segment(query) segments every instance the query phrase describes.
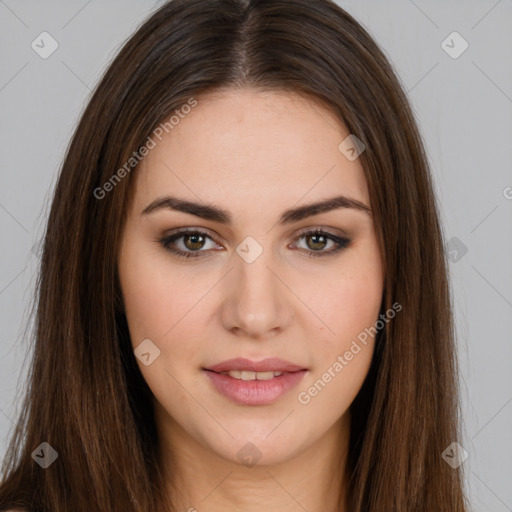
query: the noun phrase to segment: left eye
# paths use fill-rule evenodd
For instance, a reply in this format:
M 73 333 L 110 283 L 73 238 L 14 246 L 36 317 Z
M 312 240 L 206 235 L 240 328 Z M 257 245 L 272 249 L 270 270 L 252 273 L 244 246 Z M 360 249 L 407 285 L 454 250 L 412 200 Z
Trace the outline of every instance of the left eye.
M 213 239 L 205 233 L 200 231 L 182 231 L 164 238 L 160 242 L 164 248 L 181 257 L 196 257 L 200 255 L 193 252 L 205 252 L 200 249 L 204 249 L 206 240 L 213 242 Z M 173 244 L 179 247 L 176 249 L 172 247 Z
M 319 229 L 302 232 L 296 240 L 306 239 L 306 246 L 307 256 L 312 257 L 316 257 L 329 256 L 335 254 L 349 246 L 351 242 L 348 238 L 340 237 L 328 232 Z M 323 250 L 329 243 L 331 241 L 331 250 Z
M 164 248 L 179 257 L 187 258 L 204 256 L 199 253 L 207 252 L 208 249 L 214 249 L 215 243 L 211 236 L 204 232 L 190 230 L 175 233 L 158 241 Z M 301 233 L 295 241 L 306 240 L 306 247 L 298 247 L 308 252 L 308 256 L 321 256 L 334 254 L 347 247 L 352 241 L 321 230 L 312 230 Z M 213 247 L 205 247 L 208 240 L 213 243 Z M 329 246 L 330 244 L 330 250 L 322 250 Z

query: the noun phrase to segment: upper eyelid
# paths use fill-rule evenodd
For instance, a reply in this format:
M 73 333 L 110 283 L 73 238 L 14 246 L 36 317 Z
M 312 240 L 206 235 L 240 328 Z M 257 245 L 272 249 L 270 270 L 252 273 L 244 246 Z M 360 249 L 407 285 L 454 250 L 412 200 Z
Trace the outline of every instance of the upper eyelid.
M 186 228 L 176 228 L 176 230 L 169 233 L 162 238 L 167 239 L 173 239 L 178 240 L 188 233 L 196 233 L 205 235 L 216 243 L 221 245 L 216 236 L 211 234 L 206 228 L 192 228 L 188 227 Z M 314 227 L 309 227 L 301 229 L 297 235 L 295 235 L 294 240 L 296 240 L 310 233 L 319 232 L 328 236 L 332 236 L 334 242 L 336 238 L 350 240 L 352 239 L 346 233 L 333 233 L 330 228 L 322 226 L 316 226 Z M 207 252 L 199 250 L 193 252 Z
M 209 238 L 211 238 L 215 243 L 219 243 L 216 236 L 211 234 L 209 231 L 204 228 L 179 228 L 176 230 L 174 230 L 163 236 L 164 239 L 170 239 L 172 238 L 179 239 L 183 236 L 189 233 L 196 234 L 194 233 L 205 235 Z
M 193 233 L 199 233 L 207 235 L 214 239 L 218 236 L 212 233 L 208 228 L 182 227 L 184 228 L 176 228 L 169 231 L 163 237 L 169 237 L 180 234 Z M 332 231 L 336 229 L 321 225 L 310 227 L 305 227 L 299 230 L 298 234 L 295 236 L 300 236 L 306 233 L 317 231 L 321 231 L 334 236 L 343 237 L 349 237 L 349 235 L 345 233 L 341 229 L 337 229 L 338 233 Z

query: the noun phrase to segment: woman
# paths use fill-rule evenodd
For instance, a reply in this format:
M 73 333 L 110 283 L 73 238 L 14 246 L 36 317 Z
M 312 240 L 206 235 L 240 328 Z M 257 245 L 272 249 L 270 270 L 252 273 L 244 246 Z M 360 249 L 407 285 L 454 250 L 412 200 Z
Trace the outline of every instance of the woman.
M 443 454 L 458 438 L 457 364 L 443 239 L 427 161 L 413 115 L 393 70 L 376 43 L 352 17 L 329 0 L 172 0 L 153 14 L 124 46 L 97 87 L 71 141 L 56 188 L 46 232 L 38 290 L 37 323 L 31 379 L 22 414 L 5 461 L 0 494 L 0 508 L 59 512 L 68 511 L 287 510 L 356 512 L 466 511 L 460 465 L 446 463 Z

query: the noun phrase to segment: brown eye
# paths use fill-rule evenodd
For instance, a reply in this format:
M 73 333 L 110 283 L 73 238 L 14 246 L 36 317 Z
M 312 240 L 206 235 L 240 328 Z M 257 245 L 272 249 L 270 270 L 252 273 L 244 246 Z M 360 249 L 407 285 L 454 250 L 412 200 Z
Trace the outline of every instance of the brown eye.
M 187 234 L 183 236 L 183 242 L 186 248 L 192 251 L 202 249 L 205 243 L 205 237 L 198 233 L 191 234 Z
M 298 238 L 296 244 L 297 247 L 306 251 L 307 255 L 312 257 L 333 255 L 349 246 L 351 242 L 348 238 L 340 237 L 328 232 L 316 229 L 303 232 Z M 303 239 L 305 242 L 305 247 L 300 245 Z
M 179 257 L 185 258 L 210 256 L 212 250 L 218 250 L 223 248 L 217 245 L 210 235 L 204 232 L 193 230 L 177 232 L 158 241 L 165 249 Z M 304 232 L 297 238 L 295 245 L 309 256 L 314 257 L 332 255 L 349 246 L 351 242 L 349 239 L 337 236 L 331 233 L 317 229 Z M 300 245 L 305 241 L 305 247 Z
M 308 240 L 307 244 L 309 248 L 316 251 L 316 250 L 320 250 L 324 249 L 327 243 L 328 239 L 327 237 L 321 234 L 314 234 L 310 235 L 306 235 L 306 240 Z
M 186 258 L 207 256 L 210 249 L 219 249 L 212 237 L 206 233 L 194 230 L 188 231 L 181 231 L 159 240 L 158 241 L 166 250 L 180 257 Z

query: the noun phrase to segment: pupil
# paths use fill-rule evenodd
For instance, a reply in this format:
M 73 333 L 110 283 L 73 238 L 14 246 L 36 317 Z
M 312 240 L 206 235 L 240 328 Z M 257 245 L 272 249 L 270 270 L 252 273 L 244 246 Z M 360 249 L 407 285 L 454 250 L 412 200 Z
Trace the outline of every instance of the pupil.
M 186 235 L 185 240 L 185 244 L 187 248 L 192 250 L 195 249 L 200 249 L 204 243 L 204 239 L 202 235 L 198 234 L 193 234 L 189 235 Z M 192 243 L 187 243 L 188 241 L 192 241 Z M 198 244 L 199 246 L 196 245 Z
M 322 241 L 318 242 L 319 241 L 313 242 L 313 245 L 317 245 L 319 244 L 322 246 L 318 247 L 318 246 L 313 248 L 311 244 L 307 244 L 309 245 L 311 249 L 322 249 L 325 243 L 325 236 L 323 235 L 310 235 L 309 240 L 314 239 L 319 240 L 317 239 L 322 239 Z

